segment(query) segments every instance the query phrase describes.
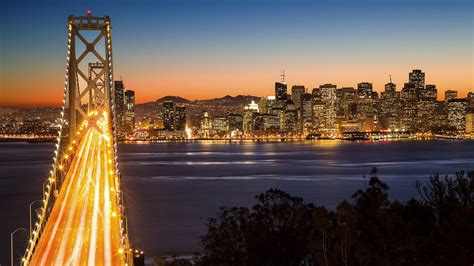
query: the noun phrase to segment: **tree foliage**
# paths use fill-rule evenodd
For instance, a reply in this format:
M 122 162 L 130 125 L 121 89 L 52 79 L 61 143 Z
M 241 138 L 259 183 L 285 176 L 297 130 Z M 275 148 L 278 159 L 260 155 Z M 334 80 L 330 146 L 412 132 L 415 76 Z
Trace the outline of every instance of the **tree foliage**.
M 474 259 L 474 171 L 457 173 L 454 177 L 447 176 L 442 178 L 437 175 L 430 177 L 429 183 L 416 182 L 420 197 L 403 202 L 395 201 L 391 202 L 388 198 L 389 187 L 377 177 L 377 170 L 373 169 L 365 190 L 358 190 L 353 194 L 351 202 L 343 200 L 334 211 L 307 203 L 302 198 L 294 197 L 279 189 L 271 189 L 255 197 L 257 202 L 252 208 L 238 207 L 228 208 L 222 206 L 216 218 L 209 219 L 207 223 L 208 233 L 201 238 L 205 251 L 196 260 L 198 264 L 207 265 L 472 265 Z

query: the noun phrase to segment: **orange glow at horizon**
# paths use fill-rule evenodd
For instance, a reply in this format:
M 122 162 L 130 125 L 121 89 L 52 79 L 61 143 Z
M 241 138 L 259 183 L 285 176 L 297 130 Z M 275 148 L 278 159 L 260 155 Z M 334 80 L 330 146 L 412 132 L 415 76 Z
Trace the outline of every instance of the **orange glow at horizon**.
M 178 96 L 192 100 L 222 97 L 226 95 L 243 95 L 264 96 L 273 95 L 274 82 L 279 80 L 279 68 L 264 70 L 258 67 L 244 66 L 246 67 L 189 69 L 182 70 L 178 69 L 158 70 L 154 73 L 145 69 L 135 68 L 124 70 L 127 74 L 124 78 L 125 88 L 136 91 L 136 102 L 140 103 L 154 101 L 166 95 Z M 401 90 L 408 79 L 408 73 L 413 69 L 418 68 L 423 70 L 426 75 L 426 84 L 436 84 L 438 91 L 438 99 L 444 99 L 444 90 L 453 89 L 459 91 L 459 97 L 465 97 L 474 87 L 471 68 L 467 67 L 455 66 L 445 69 L 434 67 L 413 67 L 409 68 L 397 66 L 385 71 L 382 66 L 375 66 L 364 69 L 357 69 L 341 68 L 337 66 L 325 66 L 321 67 L 307 66 L 303 68 L 291 67 L 286 68 L 286 78 L 289 94 L 292 85 L 305 85 L 309 92 L 315 87 L 325 83 L 333 83 L 339 87 L 357 87 L 357 83 L 366 81 L 374 83 L 374 90 L 380 92 L 384 90 L 384 84 L 388 82 L 388 75 L 392 74 L 393 82 L 397 84 L 397 91 Z M 64 80 L 62 71 L 54 71 L 45 75 L 39 72 L 37 76 L 32 74 L 26 78 L 11 76 L 2 81 L 1 88 L 0 106 L 16 107 L 21 106 L 56 106 L 61 104 Z M 115 74 L 115 80 L 120 79 L 120 75 Z

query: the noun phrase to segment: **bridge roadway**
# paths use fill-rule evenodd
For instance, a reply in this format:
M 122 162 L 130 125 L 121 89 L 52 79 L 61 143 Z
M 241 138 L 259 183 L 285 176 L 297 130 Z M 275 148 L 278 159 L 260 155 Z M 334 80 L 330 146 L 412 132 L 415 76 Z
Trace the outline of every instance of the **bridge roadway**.
M 30 261 L 29 265 L 126 265 L 124 250 L 121 241 L 120 211 L 117 194 L 119 190 L 118 180 L 114 171 L 112 138 L 108 132 L 104 118 L 99 118 L 95 126 L 90 126 L 85 128 L 74 158 L 67 173 L 49 218 Z

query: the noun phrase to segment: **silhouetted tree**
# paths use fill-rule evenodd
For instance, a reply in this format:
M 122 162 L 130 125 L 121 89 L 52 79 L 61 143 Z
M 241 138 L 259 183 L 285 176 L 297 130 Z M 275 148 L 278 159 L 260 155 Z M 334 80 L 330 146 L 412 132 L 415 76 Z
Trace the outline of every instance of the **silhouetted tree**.
M 411 199 L 405 202 L 389 202 L 388 197 L 389 187 L 377 177 L 377 169 L 373 168 L 366 188 L 358 190 L 352 196 L 354 202 L 342 201 L 335 210 L 329 210 L 306 203 L 300 198 L 292 196 L 278 189 L 272 189 L 256 196 L 257 203 L 252 209 L 244 208 L 221 208 L 217 218 L 208 219 L 208 233 L 201 238 L 204 246 L 204 253 L 197 262 L 204 265 L 390 265 L 472 265 L 474 259 L 474 171 L 457 173 L 454 177 L 441 178 L 437 175 L 430 177 L 429 182 L 416 182 L 421 199 Z

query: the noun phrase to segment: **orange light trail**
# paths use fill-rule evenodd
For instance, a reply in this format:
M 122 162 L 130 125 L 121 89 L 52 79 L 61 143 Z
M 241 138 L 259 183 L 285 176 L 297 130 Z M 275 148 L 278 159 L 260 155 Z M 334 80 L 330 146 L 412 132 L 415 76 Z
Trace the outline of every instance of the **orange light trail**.
M 123 246 L 121 239 L 121 217 L 116 214 L 121 213 L 118 194 L 119 190 L 119 181 L 114 170 L 114 161 L 107 123 L 105 118 L 98 118 L 94 126 L 86 128 L 79 144 L 75 155 L 48 220 L 29 262 L 30 265 L 126 265 L 125 251 L 128 248 Z

